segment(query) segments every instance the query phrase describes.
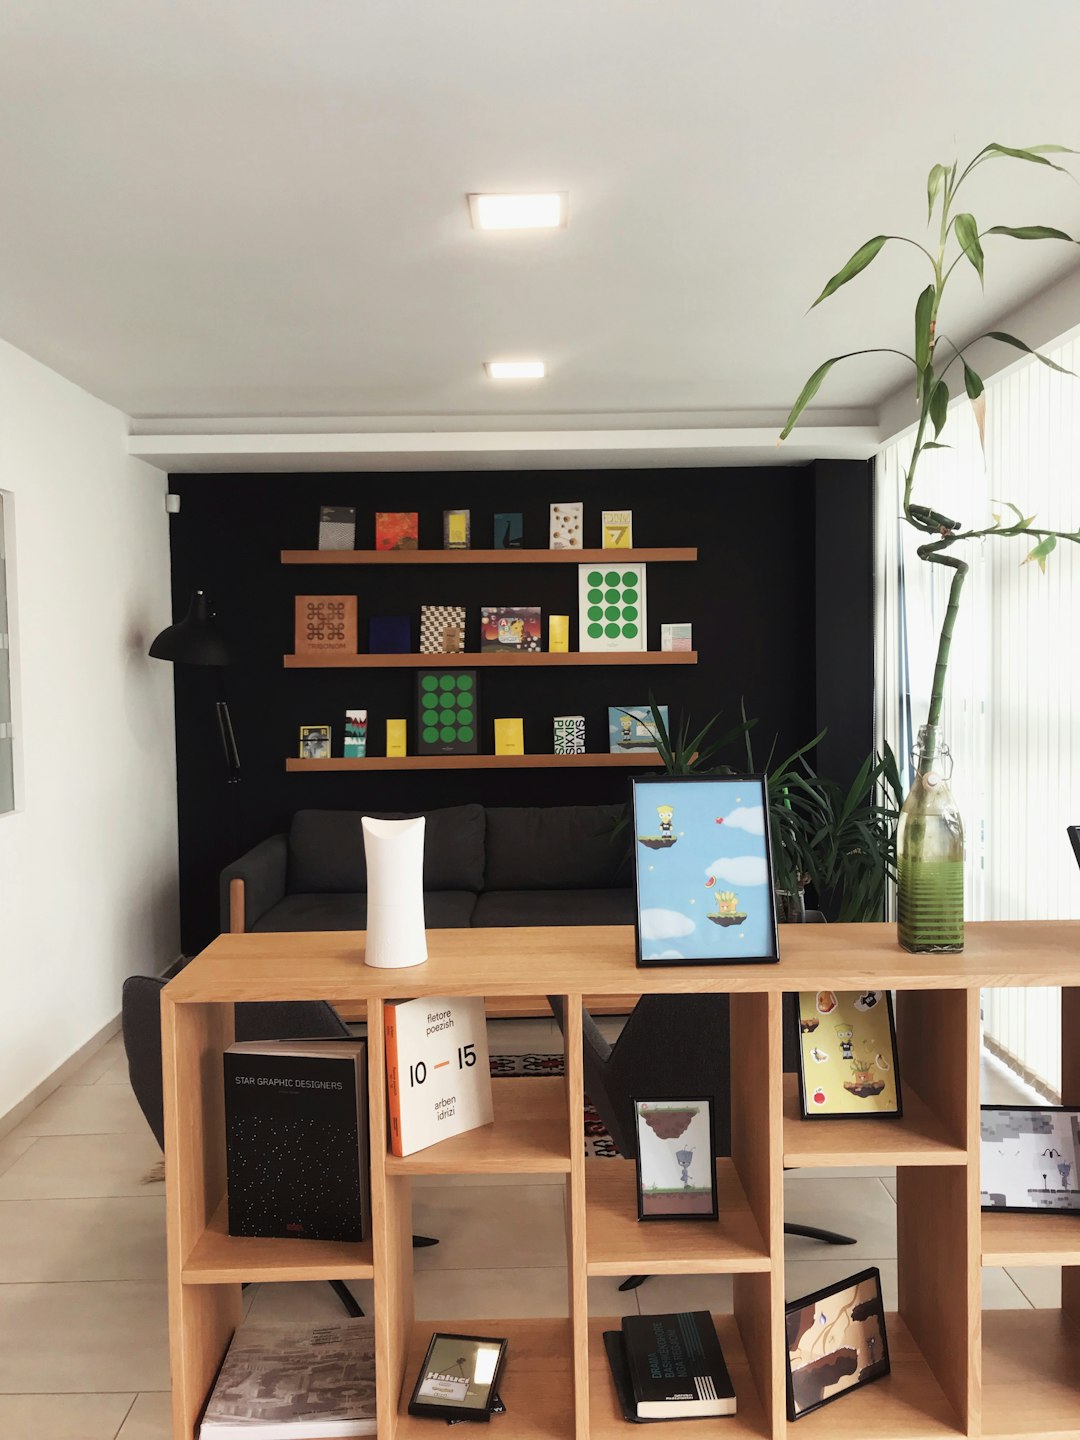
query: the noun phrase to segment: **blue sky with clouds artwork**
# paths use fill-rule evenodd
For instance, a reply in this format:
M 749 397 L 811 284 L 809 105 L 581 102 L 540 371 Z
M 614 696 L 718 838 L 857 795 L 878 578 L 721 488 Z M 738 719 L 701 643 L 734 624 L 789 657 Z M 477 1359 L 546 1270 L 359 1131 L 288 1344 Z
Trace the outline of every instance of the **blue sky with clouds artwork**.
M 765 834 L 764 786 L 760 779 L 723 778 L 643 781 L 634 784 L 634 829 L 640 945 L 642 961 L 749 960 L 776 957 L 772 912 L 772 885 Z

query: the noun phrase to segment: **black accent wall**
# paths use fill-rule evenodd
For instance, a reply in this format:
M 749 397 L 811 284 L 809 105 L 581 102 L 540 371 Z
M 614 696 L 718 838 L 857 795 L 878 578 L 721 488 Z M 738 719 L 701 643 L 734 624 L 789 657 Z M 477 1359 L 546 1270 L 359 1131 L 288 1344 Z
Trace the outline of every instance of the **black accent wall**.
M 345 708 L 369 711 L 369 754 L 384 754 L 385 718 L 407 716 L 413 750 L 416 672 L 412 670 L 284 670 L 281 657 L 292 649 L 294 595 L 357 593 L 362 651 L 371 614 L 418 613 L 422 603 L 462 603 L 468 610 L 467 649 L 475 649 L 481 604 L 538 605 L 548 614 L 571 615 L 571 647 L 576 649 L 577 573 L 574 565 L 307 567 L 280 565 L 281 549 L 316 548 L 320 505 L 356 506 L 358 548 L 373 548 L 376 510 L 418 510 L 421 548 L 441 548 L 443 508 L 470 508 L 474 548 L 488 548 L 496 510 L 523 511 L 526 546 L 547 547 L 549 502 L 584 500 L 586 546 L 599 545 L 601 510 L 631 508 L 637 546 L 698 546 L 698 562 L 648 566 L 648 646 L 658 651 L 661 621 L 693 622 L 697 667 L 497 667 L 479 670 L 482 751 L 492 752 L 494 717 L 523 716 L 526 751 L 551 751 L 553 714 L 585 714 L 589 750 L 607 751 L 607 706 L 646 703 L 648 694 L 701 724 L 719 710 L 726 725 L 737 722 L 741 697 L 759 722 L 753 736 L 760 765 L 775 733 L 779 747 L 795 748 L 828 724 L 826 770 L 842 779 L 858 766 L 872 742 L 872 561 L 870 468 L 861 462 L 824 462 L 809 467 L 509 473 L 173 476 L 169 486 L 183 501 L 171 524 L 174 613 L 183 616 L 192 589 L 206 589 L 243 660 L 227 673 L 175 667 L 182 941 L 186 954 L 198 950 L 218 932 L 217 875 L 224 865 L 307 807 L 385 810 L 427 809 L 471 800 L 502 805 L 610 802 L 628 794 L 627 772 L 612 769 L 285 774 L 284 758 L 298 753 L 298 726 L 329 722 L 335 755 L 341 755 Z M 227 689 L 242 766 L 241 784 L 229 786 L 213 709 L 222 685 Z

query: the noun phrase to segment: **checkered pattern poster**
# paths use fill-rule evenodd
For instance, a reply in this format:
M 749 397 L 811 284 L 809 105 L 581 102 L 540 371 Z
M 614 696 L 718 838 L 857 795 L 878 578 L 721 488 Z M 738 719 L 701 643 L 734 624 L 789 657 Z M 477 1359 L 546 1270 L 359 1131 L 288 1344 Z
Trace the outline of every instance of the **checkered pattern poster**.
M 421 609 L 419 649 L 421 653 L 454 653 L 463 652 L 465 648 L 465 607 L 423 605 Z
M 646 567 L 642 564 L 617 564 L 613 562 L 606 565 L 579 565 L 579 647 L 581 651 L 646 650 Z
M 417 679 L 418 723 L 418 755 L 477 754 L 478 750 L 479 723 L 476 672 L 471 670 L 420 670 Z

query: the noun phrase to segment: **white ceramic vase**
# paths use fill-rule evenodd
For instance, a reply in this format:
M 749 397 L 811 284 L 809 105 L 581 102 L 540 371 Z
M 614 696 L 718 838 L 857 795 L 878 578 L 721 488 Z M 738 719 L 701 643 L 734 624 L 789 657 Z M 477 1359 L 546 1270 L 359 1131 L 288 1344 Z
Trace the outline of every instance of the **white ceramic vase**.
M 383 820 L 364 816 L 362 820 L 367 870 L 368 898 L 365 964 L 380 968 L 403 968 L 423 963 L 427 958 L 423 889 L 425 817 L 403 820 Z

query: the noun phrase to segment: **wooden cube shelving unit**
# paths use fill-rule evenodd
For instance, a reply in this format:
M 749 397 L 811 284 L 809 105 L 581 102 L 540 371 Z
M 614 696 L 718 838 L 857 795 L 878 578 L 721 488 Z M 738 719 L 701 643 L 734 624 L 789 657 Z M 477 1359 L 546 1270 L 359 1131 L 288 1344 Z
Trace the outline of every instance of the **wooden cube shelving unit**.
M 362 933 L 222 935 L 168 985 L 163 1002 L 169 1286 L 175 1440 L 190 1440 L 240 1311 L 242 1280 L 370 1279 L 375 1287 L 379 1440 L 429 1438 L 432 1422 L 409 1418 L 405 1407 L 427 1340 L 435 1328 L 507 1335 L 511 1346 L 503 1392 L 509 1412 L 501 1427 L 516 1440 L 610 1440 L 625 1434 L 602 1346 L 602 1331 L 619 1323 L 588 1317 L 589 1276 L 724 1273 L 733 1276 L 734 1314 L 715 1317 L 740 1404 L 737 1417 L 681 1423 L 679 1440 L 785 1436 L 783 1168 L 896 1163 L 899 1303 L 887 1320 L 893 1374 L 797 1421 L 799 1440 L 825 1440 L 836 1432 L 902 1440 L 949 1436 L 1062 1437 L 1080 1432 L 1080 1215 L 982 1216 L 979 1207 L 979 991 L 986 986 L 1062 986 L 1064 1034 L 1080 1031 L 1080 922 L 971 924 L 963 955 L 911 956 L 898 949 L 892 926 L 784 927 L 780 964 L 636 970 L 631 930 L 621 927 L 432 931 L 426 965 L 396 972 L 364 968 Z M 222 1055 L 231 1038 L 233 1001 L 321 999 L 328 994 L 367 1008 L 373 1238 L 360 1244 L 232 1238 L 226 1221 Z M 581 996 L 719 991 L 731 993 L 732 1155 L 717 1162 L 720 1221 L 662 1225 L 637 1223 L 632 1166 L 615 1160 L 585 1161 L 582 1152 Z M 382 1007 L 388 999 L 427 994 L 529 997 L 542 975 L 544 988 L 567 999 L 567 1072 L 564 1078 L 496 1080 L 494 1124 L 403 1159 L 387 1155 Z M 413 1320 L 411 1179 L 425 1174 L 559 1174 L 567 1199 L 567 1307 L 565 1319 Z M 802 1121 L 782 1072 L 782 995 L 786 990 L 895 988 L 905 1107 L 902 1119 Z M 1058 1311 L 980 1311 L 982 1265 L 1063 1265 L 1063 1296 Z M 1065 1099 L 1080 1102 L 1080 1053 L 1065 1046 Z

